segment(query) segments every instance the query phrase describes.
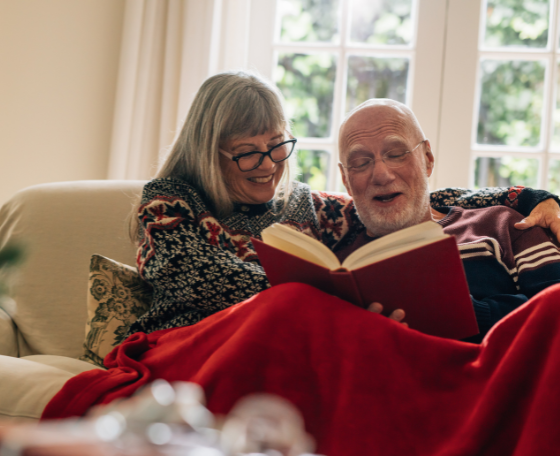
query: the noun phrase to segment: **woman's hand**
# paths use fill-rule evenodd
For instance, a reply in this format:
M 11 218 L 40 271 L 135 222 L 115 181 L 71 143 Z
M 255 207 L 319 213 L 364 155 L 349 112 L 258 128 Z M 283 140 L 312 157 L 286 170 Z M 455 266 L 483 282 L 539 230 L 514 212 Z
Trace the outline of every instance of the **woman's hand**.
M 550 229 L 558 241 L 560 241 L 560 207 L 554 199 L 550 198 L 538 204 L 533 210 L 528 217 L 525 218 L 521 221 L 515 224 L 515 228 L 522 230 L 524 230 L 534 226 L 538 226 Z
M 408 323 L 402 321 L 405 317 L 405 312 L 401 309 L 395 309 L 389 316 L 389 318 L 397 322 L 401 322 L 404 326 L 408 327 Z M 368 311 L 380 314 L 383 310 L 383 306 L 379 303 L 375 302 L 366 307 Z

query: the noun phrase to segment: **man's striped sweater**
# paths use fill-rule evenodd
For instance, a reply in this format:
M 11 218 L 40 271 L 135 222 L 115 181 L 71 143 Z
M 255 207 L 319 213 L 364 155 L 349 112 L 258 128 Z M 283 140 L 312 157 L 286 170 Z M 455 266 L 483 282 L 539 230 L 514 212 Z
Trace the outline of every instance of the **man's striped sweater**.
M 444 227 L 444 233 L 456 236 L 481 334 L 471 340 L 479 342 L 482 338 L 495 323 L 539 292 L 549 286 L 560 282 L 560 253 L 557 247 L 552 243 L 544 229 L 536 227 L 523 231 L 514 228 L 514 224 L 520 221 L 524 216 L 511 209 L 503 206 L 495 206 L 481 209 L 445 208 L 435 208 L 441 212 L 447 212 L 447 216 L 439 222 Z

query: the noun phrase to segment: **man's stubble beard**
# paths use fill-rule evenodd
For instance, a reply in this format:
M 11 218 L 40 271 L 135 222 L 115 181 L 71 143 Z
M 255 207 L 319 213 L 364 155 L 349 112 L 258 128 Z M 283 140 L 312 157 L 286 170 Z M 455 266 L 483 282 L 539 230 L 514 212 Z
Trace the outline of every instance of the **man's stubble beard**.
M 420 223 L 430 219 L 431 215 L 430 210 L 430 199 L 428 183 L 428 177 L 422 174 L 412 189 L 413 197 L 407 201 L 405 207 L 397 211 L 392 207 L 383 208 L 381 207 L 371 207 L 369 203 L 377 193 L 371 188 L 363 198 L 354 198 L 355 204 L 358 212 L 358 216 L 367 229 L 369 235 L 374 237 L 383 236 L 391 233 Z M 384 188 L 382 193 L 392 193 L 391 188 Z

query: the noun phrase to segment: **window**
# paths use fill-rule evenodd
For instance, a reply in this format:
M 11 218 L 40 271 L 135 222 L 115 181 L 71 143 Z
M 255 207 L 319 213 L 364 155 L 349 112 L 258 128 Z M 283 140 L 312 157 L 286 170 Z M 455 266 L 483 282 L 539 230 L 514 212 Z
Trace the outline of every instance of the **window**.
M 276 5 L 276 24 L 273 44 L 274 56 L 273 79 L 285 96 L 288 114 L 294 121 L 294 134 L 298 139 L 298 152 L 299 178 L 314 189 L 343 191 L 337 165 L 338 161 L 337 138 L 339 125 L 347 112 L 369 98 L 392 98 L 408 104 L 417 113 L 422 124 L 432 130 L 435 136 L 432 140 L 437 142 L 437 128 L 443 43 L 443 30 L 445 2 L 436 0 L 425 1 L 423 26 L 419 28 L 418 0 L 383 0 L 375 2 L 368 0 L 277 0 Z M 425 96 L 434 97 L 428 107 L 423 103 Z M 415 109 L 416 102 L 425 108 Z
M 469 2 L 451 2 L 448 16 L 447 35 L 440 146 L 446 149 L 437 172 L 439 185 L 470 186 L 495 186 L 524 185 L 545 188 L 557 193 L 560 189 L 560 106 L 558 102 L 558 2 L 551 0 L 480 0 Z
M 342 190 L 338 169 L 337 133 L 339 125 L 346 112 L 367 98 L 388 97 L 404 101 L 413 109 L 431 143 L 436 159 L 435 171 L 431 179 L 431 188 L 519 184 L 536 186 L 560 193 L 560 73 L 559 0 L 262 0 L 250 4 L 261 11 L 252 13 L 249 62 L 262 73 L 275 81 L 284 93 L 299 143 L 300 179 L 317 189 Z

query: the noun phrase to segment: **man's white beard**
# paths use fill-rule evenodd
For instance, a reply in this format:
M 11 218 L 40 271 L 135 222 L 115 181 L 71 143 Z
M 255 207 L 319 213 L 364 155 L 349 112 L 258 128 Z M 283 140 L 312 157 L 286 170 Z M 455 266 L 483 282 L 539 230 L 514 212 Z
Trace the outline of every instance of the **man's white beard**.
M 356 207 L 358 210 L 358 216 L 367 229 L 369 235 L 376 237 L 385 235 L 420 223 L 429 219 L 430 215 L 430 201 L 427 175 L 423 175 L 421 181 L 419 180 L 412 189 L 413 197 L 409 199 L 404 207 L 399 208 L 391 207 L 384 208 L 370 205 L 373 197 L 381 193 L 387 194 L 399 191 L 388 188 L 383 188 L 382 192 L 375 193 L 375 189 L 371 189 L 363 198 L 354 198 Z

